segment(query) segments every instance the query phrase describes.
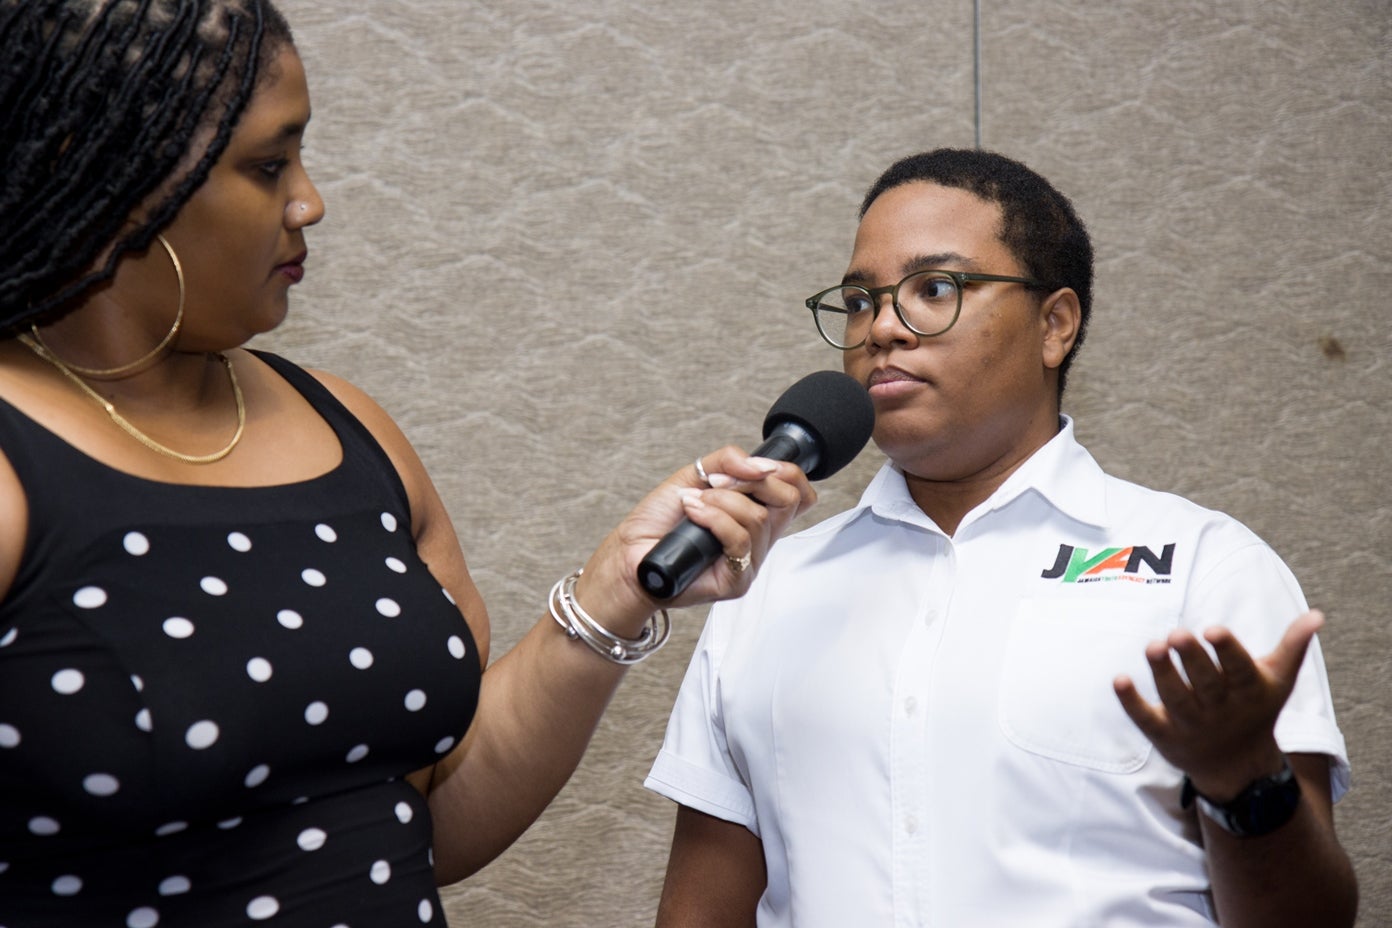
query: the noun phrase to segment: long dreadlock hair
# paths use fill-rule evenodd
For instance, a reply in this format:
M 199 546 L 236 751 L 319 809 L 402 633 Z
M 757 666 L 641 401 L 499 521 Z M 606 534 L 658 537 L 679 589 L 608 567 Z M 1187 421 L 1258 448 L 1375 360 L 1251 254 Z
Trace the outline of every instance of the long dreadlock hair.
M 111 278 L 123 253 L 144 250 L 204 181 L 228 142 L 271 57 L 292 40 L 288 25 L 269 0 L 0 0 L 0 328 L 11 330 L 41 317 L 59 315 L 92 286 Z

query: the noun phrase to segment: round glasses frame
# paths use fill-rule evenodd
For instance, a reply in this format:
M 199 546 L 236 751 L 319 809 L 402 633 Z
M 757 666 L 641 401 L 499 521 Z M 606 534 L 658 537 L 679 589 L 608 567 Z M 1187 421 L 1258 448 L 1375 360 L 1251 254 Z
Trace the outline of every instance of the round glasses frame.
M 850 316 L 848 309 L 822 303 L 829 294 L 837 294 L 842 300 L 846 291 L 858 291 L 866 295 L 870 302 L 871 320 L 879 311 L 880 297 L 890 293 L 893 309 L 898 319 L 908 329 L 921 337 L 933 337 L 944 334 L 953 327 L 960 316 L 964 289 L 969 282 L 995 282 L 1018 283 L 1030 289 L 1047 290 L 1053 289 L 1042 282 L 1029 278 L 964 272 L 940 269 L 923 269 L 907 275 L 894 285 L 875 288 L 846 283 L 824 289 L 805 300 L 804 304 L 812 313 L 820 335 L 832 347 L 842 350 L 858 348 L 868 340 L 868 334 L 853 344 L 843 344 L 832 337 L 823 323 L 823 314 Z M 935 276 L 953 281 L 956 297 L 956 304 L 951 319 L 944 325 L 934 331 L 923 331 L 912 324 L 906 316 L 899 298 L 900 288 L 906 283 L 925 276 Z

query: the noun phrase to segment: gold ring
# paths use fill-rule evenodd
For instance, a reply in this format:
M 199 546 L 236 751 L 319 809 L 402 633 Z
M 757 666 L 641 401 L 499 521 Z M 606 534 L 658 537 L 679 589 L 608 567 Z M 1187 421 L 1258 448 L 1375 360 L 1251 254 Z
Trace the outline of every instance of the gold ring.
M 726 562 L 735 574 L 740 574 L 749 569 L 752 563 L 752 552 L 749 552 L 737 558 L 727 554 L 725 557 Z

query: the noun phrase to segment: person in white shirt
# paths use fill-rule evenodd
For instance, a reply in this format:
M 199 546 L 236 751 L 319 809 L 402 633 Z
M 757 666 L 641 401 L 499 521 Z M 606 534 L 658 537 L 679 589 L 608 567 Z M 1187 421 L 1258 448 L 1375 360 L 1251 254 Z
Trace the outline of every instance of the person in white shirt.
M 1035 926 L 1348 926 L 1356 917 L 1357 880 L 1334 831 L 1332 805 L 1349 786 L 1349 768 L 1316 635 L 1323 622 L 1277 554 L 1231 517 L 1106 475 L 1076 439 L 1059 401 L 1090 312 L 1093 249 L 1071 203 L 1031 169 L 995 153 L 939 149 L 900 160 L 866 194 L 849 269 L 840 284 L 807 300 L 823 338 L 843 351 L 845 371 L 867 385 L 876 409 L 875 442 L 889 458 L 856 507 L 775 545 L 748 595 L 713 608 L 646 785 L 679 803 L 658 927 Z

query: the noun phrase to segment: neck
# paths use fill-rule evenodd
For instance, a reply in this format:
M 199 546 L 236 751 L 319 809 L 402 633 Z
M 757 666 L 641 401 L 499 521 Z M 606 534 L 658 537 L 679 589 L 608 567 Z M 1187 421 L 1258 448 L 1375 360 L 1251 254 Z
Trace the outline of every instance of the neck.
M 983 503 L 1037 451 L 1055 436 L 1061 428 L 1056 411 L 1052 417 L 1052 428 L 1031 430 L 1023 440 L 1011 445 L 1004 453 L 996 455 L 983 465 L 974 467 L 968 473 L 943 476 L 924 471 L 915 472 L 905 466 L 903 470 L 910 495 L 922 511 L 949 537 L 954 536 L 962 521 L 968 514 Z

